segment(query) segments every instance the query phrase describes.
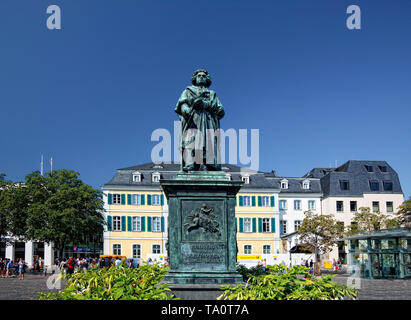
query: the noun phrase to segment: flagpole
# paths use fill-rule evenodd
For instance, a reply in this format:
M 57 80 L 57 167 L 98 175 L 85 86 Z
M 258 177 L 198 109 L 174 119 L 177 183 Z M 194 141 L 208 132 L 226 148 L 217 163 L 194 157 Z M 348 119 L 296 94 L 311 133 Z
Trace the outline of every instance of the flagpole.
M 53 160 L 52 156 L 50 160 L 51 172 L 53 171 Z
M 43 159 L 44 161 L 43 154 L 41 154 L 41 166 L 40 170 L 42 177 L 44 174 L 44 164 Z

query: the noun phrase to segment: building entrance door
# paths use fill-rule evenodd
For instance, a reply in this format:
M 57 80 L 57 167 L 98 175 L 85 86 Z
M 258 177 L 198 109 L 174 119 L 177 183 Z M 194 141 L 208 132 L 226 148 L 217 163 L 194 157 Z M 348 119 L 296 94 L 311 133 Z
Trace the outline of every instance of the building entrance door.
M 398 254 L 397 254 L 386 253 L 382 254 L 382 276 L 385 278 L 391 278 L 398 277 L 399 275 L 399 269 L 398 267 L 399 263 L 398 258 Z

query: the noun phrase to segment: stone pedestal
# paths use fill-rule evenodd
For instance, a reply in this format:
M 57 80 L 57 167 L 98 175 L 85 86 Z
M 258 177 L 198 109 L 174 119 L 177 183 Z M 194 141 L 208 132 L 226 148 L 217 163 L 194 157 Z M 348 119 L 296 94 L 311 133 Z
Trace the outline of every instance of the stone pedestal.
M 235 196 L 244 183 L 241 181 L 227 181 L 224 172 L 194 172 L 192 173 L 179 173 L 174 180 L 160 180 L 161 185 L 168 200 L 169 211 L 168 220 L 168 246 L 169 271 L 163 280 L 167 283 L 178 285 L 214 285 L 242 283 L 242 277 L 236 271 L 237 244 L 236 239 L 235 206 Z M 180 286 L 180 291 L 185 289 Z

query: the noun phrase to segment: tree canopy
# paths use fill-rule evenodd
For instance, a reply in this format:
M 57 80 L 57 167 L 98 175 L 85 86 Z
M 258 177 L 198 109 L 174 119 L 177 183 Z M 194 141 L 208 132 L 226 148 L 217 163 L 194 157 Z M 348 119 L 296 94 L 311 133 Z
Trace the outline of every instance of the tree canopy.
M 336 240 L 340 238 L 342 234 L 340 226 L 334 218 L 330 215 L 321 215 L 315 214 L 310 211 L 305 211 L 305 217 L 300 226 L 298 230 L 299 238 L 302 243 L 313 247 L 315 251 L 315 256 L 316 262 L 318 262 L 320 253 L 326 253 L 332 250 L 333 246 L 336 244 Z
M 9 184 L 2 192 L 3 202 L 0 206 L 0 216 L 7 216 L 6 231 L 18 237 L 28 240 L 44 241 L 48 243 L 53 242 L 55 248 L 61 252 L 67 243 L 84 243 L 91 239 L 94 235 L 102 233 L 104 224 L 102 192 L 94 189 L 90 186 L 83 183 L 79 178 L 79 173 L 69 170 L 56 170 L 43 176 L 37 171 L 26 176 L 25 183 L 19 183 Z

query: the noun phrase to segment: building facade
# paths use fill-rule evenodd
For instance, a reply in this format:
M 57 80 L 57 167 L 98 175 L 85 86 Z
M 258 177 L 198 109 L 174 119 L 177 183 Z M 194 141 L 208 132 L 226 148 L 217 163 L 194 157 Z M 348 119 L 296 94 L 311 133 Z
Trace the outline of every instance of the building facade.
M 363 207 L 368 208 L 373 212 L 377 212 L 386 215 L 391 215 L 398 210 L 399 206 L 403 203 L 404 197 L 398 176 L 394 169 L 386 161 L 363 161 L 351 160 L 336 168 L 314 168 L 304 176 L 308 178 L 319 178 L 321 182 L 321 187 L 323 194 L 321 202 L 321 210 L 323 214 L 330 214 L 345 227 L 351 224 L 355 213 Z M 348 248 L 342 243 L 337 247 L 328 256 L 329 259 L 339 259 L 346 263 Z
M 239 262 L 254 262 L 265 259 L 269 264 L 278 262 L 277 256 L 285 255 L 298 246 L 298 237 L 296 233 L 304 218 L 304 212 L 309 211 L 319 214 L 331 214 L 345 226 L 351 223 L 355 211 L 364 206 L 377 210 L 383 214 L 393 213 L 404 200 L 398 177 L 394 170 L 384 161 L 349 161 L 339 168 L 314 169 L 302 177 L 279 177 L 273 172 L 268 173 L 248 170 L 232 165 L 223 165 L 227 179 L 245 181 L 236 198 L 237 249 Z M 167 259 L 166 245 L 167 241 L 168 204 L 160 185 L 160 179 L 173 179 L 181 168 L 179 164 L 166 163 L 158 164 L 148 163 L 118 170 L 112 179 L 102 187 L 106 211 L 107 227 L 104 233 L 104 254 L 117 254 L 137 259 L 163 261 Z M 326 259 L 340 258 L 345 262 L 346 248 L 341 246 L 325 256 Z M 368 172 L 370 166 L 379 171 Z M 376 181 L 381 188 L 376 189 Z

